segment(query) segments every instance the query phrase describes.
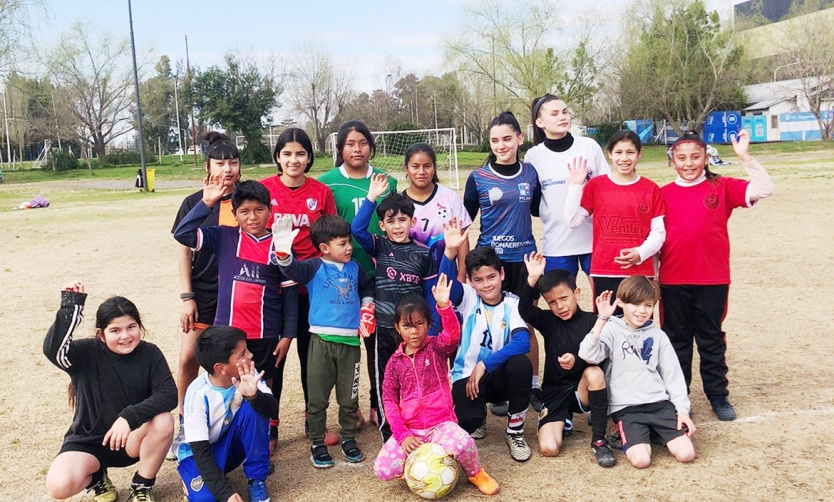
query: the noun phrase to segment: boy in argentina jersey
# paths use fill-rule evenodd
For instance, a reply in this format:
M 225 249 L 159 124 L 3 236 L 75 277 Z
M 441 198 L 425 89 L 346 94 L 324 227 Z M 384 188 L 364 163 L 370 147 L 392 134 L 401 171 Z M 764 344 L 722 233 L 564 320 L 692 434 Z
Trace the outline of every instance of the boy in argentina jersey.
M 372 178 L 368 194 L 351 226 L 351 231 L 355 239 L 374 259 L 376 267 L 375 281 L 376 287 L 375 299 L 377 334 L 375 343 L 377 392 L 381 392 L 385 367 L 402 339 L 394 328 L 394 316 L 397 302 L 409 294 L 416 294 L 426 298 L 433 313 L 431 334 L 437 335 L 440 325 L 434 306 L 431 287 L 436 281 L 437 273 L 428 248 L 410 238 L 410 230 L 413 223 L 414 205 L 406 196 L 394 192 L 390 194 L 376 207 L 377 198 L 388 191 L 388 182 L 385 175 L 377 175 Z M 385 237 L 369 234 L 368 227 L 375 206 L 381 229 L 386 233 Z M 379 426 L 385 443 L 392 434 L 381 406 L 379 412 Z
M 218 257 L 218 303 L 214 324 L 234 326 L 245 332 L 258 369 L 265 372 L 264 379 L 271 379 L 275 371 L 275 351 L 284 355 L 295 335 L 297 324 L 297 298 L 295 288 L 286 281 L 278 266 L 269 263 L 273 235 L 265 227 L 271 216 L 269 192 L 257 181 L 248 181 L 241 183 L 232 198 L 232 209 L 239 224 L 239 228 L 218 226 L 199 228 L 203 220 L 211 214 L 210 208 L 219 199 L 212 179 L 205 185 L 203 198 L 180 223 L 175 232 L 175 239 L 196 251 L 206 248 Z

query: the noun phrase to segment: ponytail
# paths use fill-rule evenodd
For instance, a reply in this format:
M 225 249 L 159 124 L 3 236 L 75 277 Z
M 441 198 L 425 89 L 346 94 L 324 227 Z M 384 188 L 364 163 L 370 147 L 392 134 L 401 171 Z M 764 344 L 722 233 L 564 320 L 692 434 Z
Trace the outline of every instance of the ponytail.
M 504 111 L 494 118 L 490 123 L 488 129 L 490 132 L 493 127 L 504 125 L 509 126 L 516 134 L 521 135 L 522 131 L 519 123 L 512 112 L 508 111 Z M 490 152 L 484 165 L 487 165 L 496 162 L 497 158 L 490 147 Z M 516 161 L 520 160 L 519 159 L 517 150 L 516 155 Z

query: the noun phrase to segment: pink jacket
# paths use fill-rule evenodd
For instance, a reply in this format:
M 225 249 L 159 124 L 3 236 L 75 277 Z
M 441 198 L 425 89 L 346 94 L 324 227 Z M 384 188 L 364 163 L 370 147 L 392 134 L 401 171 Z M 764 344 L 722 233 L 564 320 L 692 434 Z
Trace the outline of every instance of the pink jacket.
M 399 443 L 411 435 L 411 429 L 422 430 L 429 429 L 443 422 L 450 421 L 457 422 L 452 399 L 447 366 L 448 357 L 456 350 L 460 340 L 460 325 L 454 312 L 450 306 L 444 309 L 438 308 L 444 330 L 437 336 L 426 338 L 422 346 L 417 349 L 411 358 L 404 351 L 404 343 L 401 343 L 387 364 L 383 387 L 382 398 L 385 414 L 394 436 Z

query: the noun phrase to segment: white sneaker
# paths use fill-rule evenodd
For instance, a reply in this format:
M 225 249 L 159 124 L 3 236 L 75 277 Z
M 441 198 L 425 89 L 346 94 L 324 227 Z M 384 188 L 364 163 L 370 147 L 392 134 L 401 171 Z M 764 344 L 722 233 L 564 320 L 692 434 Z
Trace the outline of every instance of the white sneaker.
M 481 425 L 470 434 L 473 439 L 478 440 L 484 439 L 486 435 L 486 420 L 485 418 Z
M 507 443 L 510 449 L 510 454 L 514 461 L 525 462 L 531 458 L 531 450 L 527 444 L 522 433 L 506 433 L 506 437 Z

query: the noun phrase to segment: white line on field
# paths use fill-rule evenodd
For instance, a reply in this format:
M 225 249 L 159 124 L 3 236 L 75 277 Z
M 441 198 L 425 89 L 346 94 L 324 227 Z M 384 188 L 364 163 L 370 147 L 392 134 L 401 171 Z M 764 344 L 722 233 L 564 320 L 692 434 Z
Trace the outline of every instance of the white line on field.
M 734 423 L 749 423 L 758 422 L 775 418 L 790 416 L 807 416 L 830 415 L 834 414 L 834 408 L 829 408 L 825 409 L 817 409 L 799 410 L 780 412 L 770 412 L 759 415 L 738 418 L 738 419 L 732 422 L 712 421 L 699 423 L 695 423 L 697 427 L 708 427 L 721 424 Z

